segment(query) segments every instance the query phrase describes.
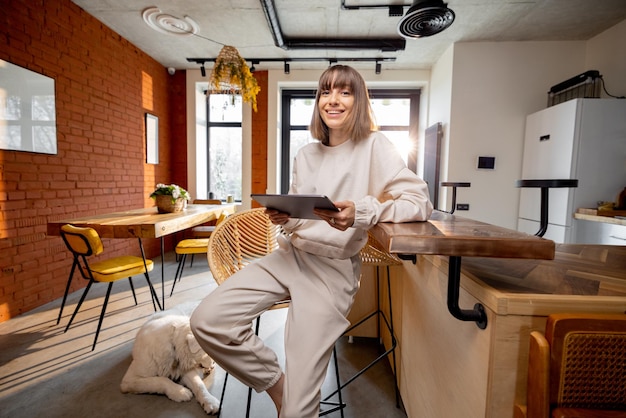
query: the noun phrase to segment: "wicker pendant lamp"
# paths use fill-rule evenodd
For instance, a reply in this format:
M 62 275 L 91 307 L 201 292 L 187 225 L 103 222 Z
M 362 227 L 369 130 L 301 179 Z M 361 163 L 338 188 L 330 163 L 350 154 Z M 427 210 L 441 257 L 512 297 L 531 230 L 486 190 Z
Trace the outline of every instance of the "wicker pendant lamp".
M 243 101 L 251 104 L 254 111 L 257 111 L 256 101 L 256 97 L 260 89 L 246 62 L 240 55 L 235 47 L 225 45 L 221 50 L 216 59 L 210 78 L 209 87 L 212 91 L 219 92 L 228 92 L 231 94 L 241 93 Z

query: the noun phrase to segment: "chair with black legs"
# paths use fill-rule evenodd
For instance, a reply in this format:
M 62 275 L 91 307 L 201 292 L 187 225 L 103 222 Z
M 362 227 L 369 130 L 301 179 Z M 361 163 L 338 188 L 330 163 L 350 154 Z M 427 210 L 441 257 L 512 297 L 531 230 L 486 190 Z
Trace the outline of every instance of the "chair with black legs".
M 190 266 L 191 268 L 193 265 L 193 259 L 196 254 L 206 254 L 208 249 L 209 237 L 205 238 L 193 238 L 180 240 L 175 248 L 175 252 L 178 259 L 178 263 L 171 290 L 170 298 L 173 294 L 176 283 L 180 281 L 182 277 L 186 260 L 188 255 L 192 256 Z M 227 212 L 222 212 L 217 220 L 216 226 L 225 220 L 229 215 Z
M 215 281 L 219 285 L 250 263 L 270 253 L 279 247 L 277 239 L 282 232 L 282 228 L 273 224 L 265 213 L 265 208 L 256 208 L 235 213 L 217 226 L 210 239 L 207 253 L 209 266 Z M 344 405 L 340 389 L 337 393 L 338 402 L 324 400 L 323 405 L 328 408 L 322 411 L 318 415 L 323 416 L 339 410 L 342 418 L 344 415 L 343 411 Z M 342 388 L 339 378 L 336 350 L 333 351 L 334 367 L 338 389 Z M 284 300 L 274 305 L 270 310 L 288 308 L 291 300 Z M 252 389 L 249 388 L 246 411 L 246 417 L 249 417 L 251 404 Z M 220 405 L 223 405 L 223 401 L 227 384 L 228 374 L 226 374 L 221 395 Z M 260 321 L 261 317 L 257 317 L 255 332 L 259 334 Z M 221 406 L 217 416 L 221 415 Z
M 391 363 L 394 379 L 397 378 L 396 359 L 395 350 L 397 346 L 393 321 L 393 312 L 390 273 L 390 267 L 401 265 L 402 261 L 396 256 L 387 252 L 376 240 L 370 233 L 368 236 L 368 241 L 361 251 L 360 255 L 363 266 L 374 266 L 376 269 L 376 310 L 375 310 L 350 326 L 344 333 L 344 336 L 374 317 L 378 320 L 377 328 L 378 332 L 378 338 L 384 352 L 381 354 L 343 383 L 338 390 L 326 396 L 326 400 L 331 398 L 340 389 L 344 388 L 360 376 L 369 370 L 380 361 L 387 358 L 391 353 L 392 359 Z M 386 267 L 386 292 L 389 316 L 386 315 L 380 303 L 381 299 L 380 272 L 380 267 Z M 389 348 L 385 349 L 381 331 L 383 324 L 389 333 L 390 343 Z M 396 407 L 400 408 L 400 398 L 397 384 L 394 384 Z
M 132 283 L 132 275 L 144 274 L 150 290 L 154 310 L 161 309 L 158 297 L 150 281 L 148 273 L 153 269 L 153 261 L 135 256 L 120 256 L 92 263 L 88 262 L 88 257 L 100 255 L 104 250 L 102 242 L 98 234 L 94 229 L 86 227 L 78 227 L 68 224 L 61 227 L 61 236 L 67 247 L 73 253 L 73 263 L 63 299 L 57 323 L 59 322 L 74 273 L 77 269 L 88 283 L 64 331 L 68 330 L 94 282 L 107 282 L 108 286 L 92 347 L 92 352 L 96 345 L 111 291 L 113 282 L 126 278 L 129 280 L 135 303 L 137 303 L 134 287 Z

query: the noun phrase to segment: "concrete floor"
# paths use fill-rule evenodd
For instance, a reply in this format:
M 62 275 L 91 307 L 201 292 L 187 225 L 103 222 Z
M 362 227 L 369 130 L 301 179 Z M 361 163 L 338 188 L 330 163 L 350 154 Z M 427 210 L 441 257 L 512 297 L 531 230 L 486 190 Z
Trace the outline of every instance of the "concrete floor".
M 91 350 L 106 285 L 95 284 L 70 329 L 64 334 L 64 330 L 83 290 L 69 295 L 60 324 L 56 325 L 61 299 L 57 300 L 28 313 L 0 324 L 0 417 L 96 418 L 101 417 L 200 417 L 207 416 L 195 400 L 179 404 L 162 395 L 143 395 L 121 394 L 119 384 L 131 361 L 131 353 L 134 336 L 153 311 L 145 279 L 137 275 L 133 280 L 139 304 L 135 307 L 127 280 L 115 283 L 95 351 Z M 402 405 L 396 407 L 393 377 L 388 362 L 382 361 L 342 390 L 346 406 L 344 413 L 345 418 L 406 418 Z M 351 344 L 345 336 L 337 342 L 341 381 L 346 380 L 378 355 L 380 348 L 375 339 L 357 337 Z M 185 301 L 200 299 L 216 287 L 203 257 L 197 257 L 193 267 L 187 267 L 183 278 L 172 297 L 166 296 L 166 308 Z M 244 418 L 247 388 L 233 378 L 229 378 L 222 413 L 223 418 Z M 261 334 L 268 344 L 276 349 L 278 356 L 282 356 L 282 326 L 285 311 L 279 310 L 266 313 L 263 317 Z M 268 395 L 253 393 L 251 418 L 270 418 L 277 416 Z M 176 266 L 173 252 L 166 255 L 165 274 L 165 288 L 168 295 Z M 219 398 L 225 373 L 217 366 L 210 392 Z M 161 270 L 159 261 L 154 259 L 156 266 L 150 276 L 161 296 Z M 323 388 L 323 394 L 332 392 L 336 386 L 332 369 Z M 340 416 L 339 411 L 325 416 L 332 418 Z

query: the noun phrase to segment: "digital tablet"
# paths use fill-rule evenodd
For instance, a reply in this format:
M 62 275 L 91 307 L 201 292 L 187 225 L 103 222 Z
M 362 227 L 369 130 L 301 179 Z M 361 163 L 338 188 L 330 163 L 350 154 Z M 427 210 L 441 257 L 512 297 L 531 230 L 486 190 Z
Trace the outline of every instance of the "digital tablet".
M 319 220 L 320 218 L 313 213 L 314 208 L 333 210 L 338 212 L 339 210 L 328 197 L 321 195 L 290 194 L 285 195 L 277 194 L 251 194 L 251 198 L 267 208 L 277 209 L 282 212 L 288 213 L 292 218 L 313 219 Z

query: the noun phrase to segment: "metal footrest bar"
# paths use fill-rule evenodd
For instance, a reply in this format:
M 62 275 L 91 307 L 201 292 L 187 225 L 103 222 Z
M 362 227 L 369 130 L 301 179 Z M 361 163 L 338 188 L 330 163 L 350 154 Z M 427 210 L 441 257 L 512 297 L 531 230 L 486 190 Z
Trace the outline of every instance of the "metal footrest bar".
M 344 335 L 356 328 L 368 320 L 375 316 L 382 317 L 384 323 L 391 337 L 391 346 L 367 365 L 356 373 L 341 385 L 339 385 L 337 390 L 323 398 L 326 401 L 344 388 L 390 354 L 393 356 L 393 363 L 394 385 L 396 400 L 396 407 L 400 407 L 399 391 L 395 382 L 396 370 L 396 365 L 395 350 L 397 346 L 397 341 L 394 333 L 391 294 L 390 275 L 389 266 L 387 266 L 387 276 L 388 298 L 390 313 L 390 319 L 388 320 L 385 314 L 380 308 L 380 304 L 378 302 L 377 310 L 369 314 L 354 324 L 344 331 Z M 380 279 L 378 266 L 376 270 L 377 290 L 377 294 L 380 295 L 379 283 Z
M 347 406 L 343 401 L 341 390 L 342 389 L 339 372 L 337 352 L 336 346 L 333 347 L 334 365 L 337 388 L 332 394 L 323 399 L 320 403 L 320 411 L 319 416 L 324 416 L 336 411 L 340 411 L 340 414 L 342 418 L 344 417 L 343 409 Z M 337 394 L 338 398 L 337 402 L 327 400 L 336 394 Z M 329 409 L 322 410 L 322 405 L 330 405 Z

